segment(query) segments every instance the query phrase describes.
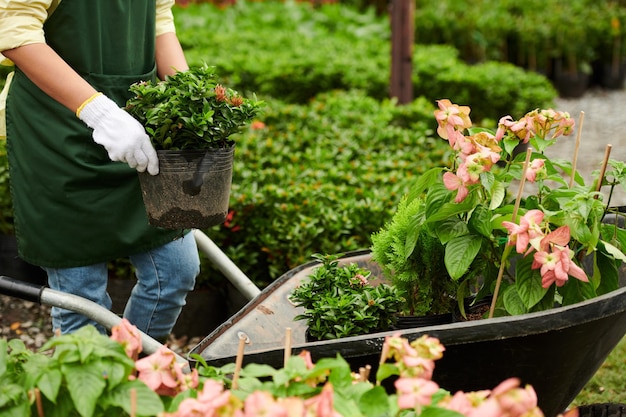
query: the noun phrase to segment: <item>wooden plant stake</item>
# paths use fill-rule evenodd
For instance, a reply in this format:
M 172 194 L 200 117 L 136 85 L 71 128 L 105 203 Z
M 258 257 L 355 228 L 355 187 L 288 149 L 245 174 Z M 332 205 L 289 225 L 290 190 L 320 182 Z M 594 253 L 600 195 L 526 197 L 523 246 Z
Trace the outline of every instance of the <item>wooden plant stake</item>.
M 498 295 L 502 279 L 507 258 L 514 246 L 508 245 L 508 241 L 504 250 L 497 278 L 488 318 L 492 318 L 494 313 Z M 526 173 L 528 169 L 532 148 L 529 147 L 527 150 L 521 178 L 512 215 L 512 222 L 515 223 L 525 183 Z
M 605 150 L 605 154 L 601 169 L 600 174 L 598 178 L 598 182 L 596 185 L 596 190 L 598 193 L 601 189 L 609 159 L 612 147 L 612 145 L 608 143 Z M 598 197 L 596 194 L 595 198 L 597 199 Z
M 363 367 L 360 367 L 359 370 L 359 381 L 362 382 L 366 382 L 369 378 L 369 377 L 371 370 L 371 365 L 367 365 Z
M 40 390 L 38 388 L 34 388 L 34 393 L 36 402 L 38 417 L 45 417 L 42 403 Z
M 292 343 L 291 334 L 291 328 L 287 326 L 286 331 L 285 341 L 284 362 L 284 366 L 286 367 L 289 359 L 291 355 L 291 347 Z
M 584 111 L 580 111 L 580 116 L 577 136 L 576 138 L 575 147 L 572 164 L 572 172 L 570 178 L 569 188 L 572 188 L 574 183 L 577 164 L 577 161 L 579 150 L 581 140 L 581 136 L 584 118 Z
M 137 399 L 137 395 L 136 390 L 137 389 L 133 388 L 130 391 L 130 417 L 136 417 Z
M 236 359 L 236 364 L 232 384 L 232 389 L 237 389 L 239 376 L 243 361 L 244 351 L 247 337 L 243 333 L 239 333 L 239 341 L 237 354 Z

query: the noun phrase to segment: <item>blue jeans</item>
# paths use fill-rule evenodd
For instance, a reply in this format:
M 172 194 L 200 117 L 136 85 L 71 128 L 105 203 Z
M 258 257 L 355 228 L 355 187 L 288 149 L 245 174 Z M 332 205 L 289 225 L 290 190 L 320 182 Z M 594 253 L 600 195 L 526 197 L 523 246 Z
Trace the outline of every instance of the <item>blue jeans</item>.
M 164 341 L 171 332 L 184 305 L 187 293 L 193 289 L 200 267 L 199 255 L 193 235 L 189 232 L 184 237 L 144 253 L 133 255 L 129 257 L 136 270 L 137 282 L 132 291 L 124 311 L 124 317 L 141 330 L 157 340 Z M 112 302 L 107 290 L 108 273 L 106 262 L 87 266 L 62 269 L 46 268 L 50 288 L 84 297 L 110 309 Z M 54 306 L 51 313 L 54 330 L 60 329 L 62 333 L 70 333 L 88 324 L 94 324 L 102 333 L 106 331 L 103 327 L 80 314 Z

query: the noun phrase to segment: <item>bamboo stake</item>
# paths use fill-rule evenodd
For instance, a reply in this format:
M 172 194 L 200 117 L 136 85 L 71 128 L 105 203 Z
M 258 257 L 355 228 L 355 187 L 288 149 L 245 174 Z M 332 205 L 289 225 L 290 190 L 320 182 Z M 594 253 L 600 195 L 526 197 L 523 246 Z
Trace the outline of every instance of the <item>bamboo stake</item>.
M 286 367 L 289 359 L 291 355 L 291 346 L 292 342 L 291 335 L 291 328 L 287 326 L 286 331 L 285 341 L 284 362 L 284 366 Z
M 387 343 L 383 343 L 381 354 L 379 361 L 379 369 L 387 360 L 387 359 L 389 352 L 389 347 Z M 378 381 L 377 380 L 376 385 L 380 385 L 380 381 Z
M 489 318 L 492 318 L 494 313 L 500 287 L 503 276 L 506 260 L 513 246 L 507 244 L 504 250 L 498 274 L 489 312 Z M 524 184 L 525 186 L 526 173 L 528 169 L 532 148 L 529 147 L 527 150 L 521 178 L 512 215 L 512 222 L 515 224 L 519 207 L 523 192 Z
M 584 111 L 580 111 L 580 116 L 577 136 L 576 138 L 575 147 L 572 165 L 572 172 L 570 178 L 570 182 L 569 187 L 572 188 L 574 183 L 576 170 L 577 166 L 577 161 L 579 150 L 581 140 L 581 136 L 584 118 Z
M 136 390 L 137 389 L 133 388 L 130 391 L 130 417 L 136 417 L 137 399 L 137 395 Z
M 45 417 L 41 396 L 40 390 L 37 388 L 35 388 L 34 391 L 37 409 L 38 416 L 41 417 Z
M 369 377 L 371 370 L 371 365 L 367 365 L 364 367 L 360 367 L 359 372 L 359 378 L 360 382 L 366 382 L 369 378 Z
M 243 361 L 244 352 L 246 340 L 246 336 L 242 334 L 239 334 L 239 341 L 237 354 L 236 359 L 236 365 L 233 377 L 232 385 L 232 389 L 237 389 L 239 376 Z
M 605 154 L 601 169 L 600 174 L 598 178 L 598 182 L 596 186 L 596 190 L 598 193 L 601 189 L 602 185 L 609 159 L 612 147 L 612 145 L 608 143 L 605 150 Z M 596 194 L 595 198 L 597 199 L 598 197 Z

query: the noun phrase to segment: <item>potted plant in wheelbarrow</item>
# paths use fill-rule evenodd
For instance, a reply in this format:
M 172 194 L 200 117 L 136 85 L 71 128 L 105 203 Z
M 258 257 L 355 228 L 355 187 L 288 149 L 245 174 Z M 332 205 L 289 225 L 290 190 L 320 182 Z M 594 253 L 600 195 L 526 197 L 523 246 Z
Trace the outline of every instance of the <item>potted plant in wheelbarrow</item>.
M 126 110 L 144 126 L 157 152 L 159 160 L 159 174 L 155 176 L 144 173 L 139 174 L 143 197 L 150 223 L 156 226 L 173 229 L 186 228 L 206 228 L 223 222 L 227 215 L 230 192 L 235 142 L 232 137 L 259 114 L 263 102 L 253 98 L 245 98 L 235 91 L 220 84 L 213 66 L 203 65 L 169 76 L 164 81 L 135 83 L 129 89 L 135 95 L 127 101 Z

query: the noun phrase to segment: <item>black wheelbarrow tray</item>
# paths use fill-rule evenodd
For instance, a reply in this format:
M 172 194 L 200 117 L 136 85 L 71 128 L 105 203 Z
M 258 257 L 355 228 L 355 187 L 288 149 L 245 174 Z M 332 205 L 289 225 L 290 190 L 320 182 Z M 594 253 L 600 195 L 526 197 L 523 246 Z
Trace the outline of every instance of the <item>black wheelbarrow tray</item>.
M 433 378 L 442 387 L 452 392 L 459 390 L 472 391 L 493 388 L 508 377 L 519 377 L 523 384 L 531 384 L 537 392 L 539 406 L 547 417 L 555 417 L 567 408 L 626 333 L 626 286 L 591 300 L 538 313 L 412 328 L 325 341 L 307 342 L 305 336 L 306 324 L 293 318 L 303 310 L 289 301 L 289 294 L 321 264 L 315 261 L 300 266 L 286 273 L 257 294 L 248 287 L 250 301 L 241 309 L 193 348 L 186 359 L 195 366 L 195 355 L 202 357 L 209 365 L 220 366 L 235 362 L 240 340 L 246 340 L 243 364 L 254 363 L 267 364 L 279 369 L 283 366 L 286 345 L 294 355 L 305 349 L 311 353 L 313 360 L 340 355 L 349 362 L 354 370 L 366 365 L 372 366 L 372 375 L 376 370 L 385 336 L 398 334 L 410 340 L 426 335 L 438 338 L 446 348 L 443 358 L 437 361 Z M 341 264 L 356 263 L 371 270 L 375 277 L 381 269 L 373 262 L 369 250 L 346 253 L 340 260 Z M 33 288 L 28 298 L 41 297 L 40 303 L 49 303 L 44 297 L 51 289 Z M 156 350 L 161 344 L 148 338 L 143 342 L 147 352 Z M 24 298 L 22 288 L 17 292 L 14 287 L 12 295 Z M 99 317 L 94 317 L 101 324 L 111 326 Z M 286 344 L 286 334 L 290 335 L 290 342 Z

